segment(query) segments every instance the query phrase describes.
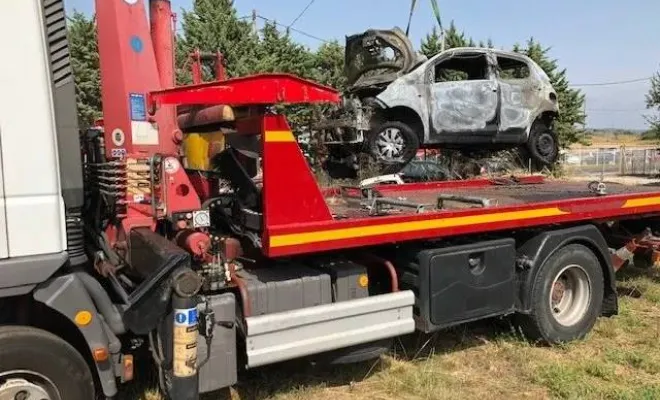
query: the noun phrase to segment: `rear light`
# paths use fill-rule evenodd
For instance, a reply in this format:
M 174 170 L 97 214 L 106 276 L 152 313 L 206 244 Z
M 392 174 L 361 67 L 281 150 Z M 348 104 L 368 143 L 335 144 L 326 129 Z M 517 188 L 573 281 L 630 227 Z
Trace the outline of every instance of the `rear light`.
M 98 363 L 107 361 L 109 358 L 109 354 L 107 349 L 103 347 L 101 347 L 93 350 L 93 359 Z

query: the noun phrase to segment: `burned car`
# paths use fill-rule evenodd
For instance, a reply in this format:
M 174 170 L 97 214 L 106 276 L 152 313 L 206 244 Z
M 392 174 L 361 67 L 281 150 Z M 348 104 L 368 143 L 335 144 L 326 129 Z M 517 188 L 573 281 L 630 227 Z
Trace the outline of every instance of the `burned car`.
M 391 30 L 371 30 L 346 38 L 345 72 L 349 85 L 344 94 L 343 106 L 327 119 L 317 126 L 329 151 L 331 163 L 353 163 L 355 151 L 371 154 L 382 167 L 381 173 L 395 173 L 402 169 L 415 155 L 419 148 L 476 149 L 497 149 L 522 148 L 537 165 L 548 165 L 555 162 L 559 152 L 557 136 L 553 129 L 553 122 L 559 112 L 557 95 L 547 75 L 534 61 L 522 54 L 489 48 L 453 48 L 440 53 L 429 59 L 415 52 L 409 39 L 399 28 Z

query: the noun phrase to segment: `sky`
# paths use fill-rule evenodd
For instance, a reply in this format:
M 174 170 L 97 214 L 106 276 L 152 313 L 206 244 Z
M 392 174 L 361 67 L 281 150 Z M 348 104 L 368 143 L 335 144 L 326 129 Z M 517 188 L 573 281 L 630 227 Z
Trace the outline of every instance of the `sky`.
M 551 49 L 550 56 L 558 60 L 561 68 L 565 68 L 570 82 L 580 88 L 586 95 L 587 127 L 594 128 L 643 129 L 647 127 L 644 117 L 649 112 L 645 108 L 645 95 L 651 86 L 648 81 L 616 85 L 592 85 L 651 77 L 660 67 L 660 25 L 656 22 L 660 11 L 660 0 L 497 0 L 438 0 L 443 24 L 447 26 L 452 19 L 458 28 L 477 41 L 491 39 L 496 47 L 508 49 L 533 37 Z M 372 28 L 388 29 L 396 25 L 405 29 L 410 6 L 410 0 L 314 0 L 305 13 L 295 23 L 294 28 L 317 38 L 343 41 L 345 36 Z M 311 0 L 234 0 L 239 16 L 250 16 L 255 9 L 258 15 L 289 26 Z M 419 0 L 409 35 L 417 49 L 421 40 L 436 24 L 429 1 Z M 68 10 L 76 9 L 86 13 L 93 12 L 93 0 L 64 0 Z M 320 45 L 320 40 L 292 31 L 292 37 L 313 49 Z M 173 10 L 178 13 L 191 7 L 191 0 L 172 0 Z

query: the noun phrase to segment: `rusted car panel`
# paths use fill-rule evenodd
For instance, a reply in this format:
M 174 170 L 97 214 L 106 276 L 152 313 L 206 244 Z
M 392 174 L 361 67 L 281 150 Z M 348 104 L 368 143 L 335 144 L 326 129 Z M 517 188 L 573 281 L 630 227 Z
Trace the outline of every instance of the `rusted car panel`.
M 530 73 L 529 77 L 520 79 L 499 79 L 499 86 L 502 102 L 502 107 L 500 123 L 500 130 L 505 131 L 513 129 L 524 129 L 527 134 L 535 119 L 544 112 L 559 113 L 558 102 L 551 100 L 554 90 L 549 79 L 540 67 L 525 57 L 520 57 L 517 53 L 501 52 L 501 54 L 526 64 Z
M 486 81 L 471 81 L 457 83 L 451 82 L 435 83 L 431 90 L 431 95 L 430 107 L 433 112 L 432 120 L 434 133 L 442 134 L 444 132 L 465 132 L 485 130 L 489 122 L 494 120 L 497 114 L 498 98 L 494 82 Z
M 424 128 L 423 137 L 424 144 L 443 142 L 443 134 L 467 132 L 479 133 L 487 129 L 489 124 L 497 124 L 494 129 L 500 132 L 515 130 L 525 134 L 517 140 L 524 142 L 534 121 L 545 112 L 558 112 L 558 104 L 550 100 L 553 89 L 547 76 L 533 61 L 519 54 L 492 49 L 474 48 L 460 48 L 446 51 L 437 55 L 410 73 L 396 79 L 381 93 L 375 96 L 385 108 L 405 107 L 416 113 L 421 120 Z M 492 70 L 486 79 L 442 82 L 435 82 L 435 66 L 453 57 L 477 54 L 488 55 Z M 497 56 L 503 56 L 525 63 L 530 72 L 529 77 L 522 79 L 503 79 L 497 76 Z M 499 122 L 495 120 L 499 115 Z

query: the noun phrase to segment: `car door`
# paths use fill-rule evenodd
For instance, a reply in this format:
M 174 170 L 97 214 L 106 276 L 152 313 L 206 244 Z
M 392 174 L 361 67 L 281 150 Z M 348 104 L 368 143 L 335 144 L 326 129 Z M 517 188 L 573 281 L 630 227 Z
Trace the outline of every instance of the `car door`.
M 501 94 L 501 105 L 500 132 L 506 134 L 524 134 L 534 118 L 534 111 L 538 106 L 540 95 L 541 86 L 535 82 L 531 73 L 531 69 L 525 60 L 509 55 L 502 55 L 498 54 L 496 58 L 497 66 L 497 73 Z
M 493 56 L 488 52 L 475 51 L 450 54 L 445 58 L 439 59 L 437 63 L 432 66 L 434 78 L 431 84 L 430 107 L 430 114 L 433 131 L 439 141 L 443 140 L 439 135 L 461 135 L 464 141 L 471 141 L 463 134 L 468 133 L 479 135 L 493 135 L 497 133 L 497 126 L 496 122 L 499 104 L 498 99 L 498 85 L 494 71 L 495 64 Z

